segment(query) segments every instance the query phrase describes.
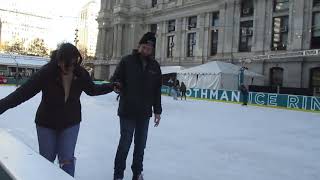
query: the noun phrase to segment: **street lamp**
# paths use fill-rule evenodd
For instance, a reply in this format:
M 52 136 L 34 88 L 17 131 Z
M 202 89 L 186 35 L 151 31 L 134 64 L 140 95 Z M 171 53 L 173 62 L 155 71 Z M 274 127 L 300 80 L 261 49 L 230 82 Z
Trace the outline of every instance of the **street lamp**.
M 75 39 L 74 40 L 76 48 L 77 46 L 78 41 L 79 43 L 78 36 L 78 31 L 80 30 L 76 29 L 75 30 Z

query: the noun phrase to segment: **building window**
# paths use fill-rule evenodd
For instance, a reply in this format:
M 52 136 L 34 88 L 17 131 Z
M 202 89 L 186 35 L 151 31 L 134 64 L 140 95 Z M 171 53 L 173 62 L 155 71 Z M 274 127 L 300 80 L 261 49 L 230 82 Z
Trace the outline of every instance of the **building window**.
M 219 26 L 219 12 L 215 12 L 213 13 L 212 14 L 212 19 L 211 26 L 215 27 Z
M 273 86 L 282 86 L 283 84 L 283 70 L 284 72 L 283 68 L 278 67 L 274 67 L 270 69 L 270 85 Z
M 320 88 L 320 67 L 316 67 L 318 68 L 314 68 L 310 70 L 310 88 L 312 89 L 316 88 Z
M 151 24 L 150 27 L 150 31 L 154 33 L 155 34 L 157 34 L 157 27 L 158 29 L 157 24 Z
M 313 2 L 313 6 L 316 7 L 316 6 L 320 6 L 320 0 L 314 0 Z
M 213 29 L 211 31 L 211 44 L 210 55 L 213 56 L 217 54 L 218 44 L 218 32 L 219 32 L 217 27 L 219 26 L 219 12 L 213 12 L 212 14 L 212 18 L 211 25 Z
M 315 12 L 313 15 L 313 21 L 312 30 L 311 45 L 311 49 L 319 49 L 320 47 L 320 12 Z
M 241 17 L 253 16 L 254 9 L 253 4 L 253 0 L 242 0 L 241 7 Z
M 271 50 L 286 50 L 288 41 L 288 16 L 283 16 L 281 17 L 277 17 L 273 18 L 273 28 L 272 41 Z
M 187 52 L 187 57 L 194 57 L 195 48 L 196 44 L 196 33 L 189 33 L 188 35 L 188 39 L 187 43 L 188 41 Z
M 158 26 L 157 24 L 150 24 L 150 31 L 155 34 L 157 34 Z M 156 49 L 154 49 L 154 55 L 156 53 Z
M 286 11 L 289 10 L 289 0 L 274 0 L 274 12 L 282 11 Z
M 167 58 L 172 58 L 173 57 L 174 43 L 174 36 L 168 36 L 167 47 Z
M 157 0 L 152 0 L 152 7 L 155 7 L 157 4 Z
M 0 65 L 0 71 L 7 71 L 7 66 L 5 65 Z
M 174 32 L 175 30 L 175 20 L 169 20 L 168 23 L 168 30 L 169 34 L 170 32 Z
M 188 20 L 188 30 L 191 30 L 197 27 L 197 16 L 191 16 L 193 17 L 189 17 Z
M 217 54 L 218 44 L 218 30 L 212 30 L 211 33 L 211 56 L 213 56 Z
M 253 29 L 253 21 L 245 21 L 240 23 L 240 33 L 239 50 L 241 52 L 250 52 L 251 50 L 252 45 Z

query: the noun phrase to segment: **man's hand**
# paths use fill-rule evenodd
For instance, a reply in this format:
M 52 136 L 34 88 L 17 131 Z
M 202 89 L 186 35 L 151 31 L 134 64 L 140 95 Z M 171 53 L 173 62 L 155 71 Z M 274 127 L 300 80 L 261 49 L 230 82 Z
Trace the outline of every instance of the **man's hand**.
M 114 82 L 113 85 L 113 89 L 115 93 L 119 94 L 121 89 L 121 85 L 120 82 Z
M 160 114 L 154 114 L 154 123 L 155 123 L 154 127 L 158 127 L 158 126 L 160 122 L 161 117 Z

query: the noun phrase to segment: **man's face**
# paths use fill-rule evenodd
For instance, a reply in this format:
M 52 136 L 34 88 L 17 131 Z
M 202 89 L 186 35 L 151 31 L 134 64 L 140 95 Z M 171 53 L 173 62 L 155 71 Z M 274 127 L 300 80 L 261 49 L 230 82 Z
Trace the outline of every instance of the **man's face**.
M 138 51 L 142 56 L 146 57 L 150 57 L 153 53 L 154 49 L 152 45 L 150 44 L 143 44 L 139 45 Z

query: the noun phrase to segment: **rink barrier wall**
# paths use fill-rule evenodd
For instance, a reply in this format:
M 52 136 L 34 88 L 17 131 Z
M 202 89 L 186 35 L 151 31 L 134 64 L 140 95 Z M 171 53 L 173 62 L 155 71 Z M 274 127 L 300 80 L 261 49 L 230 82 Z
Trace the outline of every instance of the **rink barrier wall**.
M 74 180 L 74 178 L 69 175 L 59 168 L 57 164 L 53 164 L 43 157 L 37 152 L 34 151 L 29 147 L 14 137 L 6 131 L 0 128 L 0 137 L 1 141 L 0 146 L 0 180 Z
M 14 85 L 18 84 L 20 85 L 25 83 L 26 81 L 27 83 L 28 78 L 22 78 L 22 79 L 18 81 L 12 77 L 7 77 L 7 83 L 5 84 L 0 84 L 1 85 Z M 108 81 L 94 81 L 95 84 L 103 84 L 108 83 Z
M 310 96 L 293 95 L 283 94 L 264 93 L 256 92 L 249 92 L 248 104 L 259 106 L 263 106 L 283 109 L 304 111 L 320 113 L 320 97 Z M 186 96 L 190 98 L 200 99 L 202 100 L 219 101 L 231 103 L 241 103 L 243 98 L 239 91 L 229 90 L 221 90 L 203 89 L 191 88 L 187 89 Z M 162 94 L 169 94 L 169 86 L 162 86 Z M 107 81 L 95 81 L 95 84 L 102 84 L 107 83 Z
M 254 92 L 249 92 L 248 104 L 260 106 L 265 106 L 286 109 L 291 109 L 305 111 L 320 112 L 320 97 L 310 96 L 293 95 L 283 94 L 264 93 Z M 187 89 L 186 96 L 190 98 L 194 98 L 198 99 L 218 101 L 236 103 L 241 103 L 243 98 L 242 94 L 238 91 L 230 90 L 221 90 L 203 89 L 191 88 Z M 169 94 L 169 86 L 162 86 L 162 94 Z

